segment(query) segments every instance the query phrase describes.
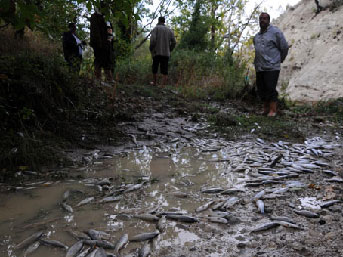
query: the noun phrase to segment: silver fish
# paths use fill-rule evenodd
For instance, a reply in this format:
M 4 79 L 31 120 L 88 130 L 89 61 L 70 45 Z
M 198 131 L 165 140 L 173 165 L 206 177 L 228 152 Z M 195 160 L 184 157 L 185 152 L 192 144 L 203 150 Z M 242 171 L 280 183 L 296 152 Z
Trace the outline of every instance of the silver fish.
M 103 248 L 98 248 L 96 252 L 94 257 L 107 257 L 107 254 Z
M 107 239 L 111 236 L 107 233 L 102 231 L 98 231 L 93 229 L 91 229 L 87 231 L 87 234 L 92 238 L 90 239 L 96 240 Z
M 330 170 L 323 170 L 323 174 L 324 173 L 327 175 L 334 176 L 338 176 L 338 173 L 334 171 Z
M 70 190 L 68 190 L 64 192 L 63 196 L 63 200 L 65 201 L 69 198 L 70 194 Z
M 257 199 L 256 204 L 258 208 L 258 211 L 262 213 L 263 215 L 264 213 L 264 202 L 262 200 L 258 200 Z
M 218 188 L 210 188 L 204 189 L 200 192 L 204 193 L 208 193 L 210 194 L 215 193 L 220 193 L 224 191 L 224 189 L 220 188 L 216 187 Z
M 245 191 L 240 189 L 230 188 L 232 189 L 228 189 L 220 193 L 223 195 L 229 195 L 238 193 L 242 193 Z
M 199 207 L 194 211 L 198 212 L 201 212 L 206 210 L 212 205 L 216 202 L 215 201 L 211 201 Z
M 254 201 L 255 199 L 255 201 L 259 199 L 265 194 L 265 190 L 263 190 L 261 191 L 254 196 L 253 199 Z
M 211 222 L 215 223 L 226 224 L 228 223 L 227 219 L 219 217 L 208 217 L 208 220 Z
M 76 257 L 84 257 L 88 255 L 90 251 L 90 248 L 88 248 L 79 253 Z
M 145 233 L 139 234 L 130 239 L 130 241 L 135 242 L 150 240 L 158 236 L 159 234 L 159 232 L 153 232 L 149 233 Z
M 136 184 L 134 185 L 133 185 L 128 188 L 123 192 L 125 193 L 130 192 L 141 189 L 143 186 L 143 184 Z
M 138 253 L 138 257 L 146 257 L 150 255 L 151 251 L 151 250 L 150 246 L 148 242 L 147 242 L 141 247 L 143 248 L 140 248 Z
M 286 222 L 295 224 L 295 222 L 289 218 L 284 216 L 277 216 L 273 217 L 274 216 L 270 217 L 271 220 L 280 221 L 284 221 Z
M 69 205 L 63 202 L 62 204 L 61 204 L 63 209 L 68 212 L 71 213 L 73 213 L 73 208 Z
M 159 220 L 157 226 L 158 231 L 161 233 L 165 231 L 166 227 L 166 220 L 165 216 L 162 216 Z
M 230 208 L 234 206 L 235 204 L 239 202 L 239 198 L 235 197 L 232 197 L 230 198 L 224 203 L 223 208 Z
M 278 224 L 288 228 L 300 229 L 302 230 L 303 228 L 298 225 L 284 221 L 276 221 Z
M 90 197 L 88 198 L 87 198 L 83 200 L 76 205 L 77 207 L 87 204 L 91 202 L 95 199 L 94 197 Z
M 187 215 L 166 215 L 166 218 L 169 219 L 175 220 L 183 222 L 191 223 L 198 222 L 198 219 L 195 218 Z
M 143 214 L 139 215 L 135 215 L 132 217 L 146 221 L 152 222 L 156 222 L 160 220 L 159 219 L 157 216 L 149 214 Z
M 82 232 L 69 230 L 67 232 L 76 239 L 79 240 L 88 240 L 91 238 L 88 235 Z
M 29 245 L 30 245 L 36 241 L 41 237 L 43 236 L 43 231 L 41 231 L 36 233 L 35 233 L 29 237 L 24 240 L 20 243 L 15 246 L 16 249 L 20 249 L 28 246 Z
M 44 245 L 57 247 L 61 248 L 68 249 L 68 248 L 69 247 L 64 244 L 56 240 L 50 240 L 44 239 L 40 239 L 40 242 Z
M 279 226 L 280 225 L 276 222 L 269 222 L 271 223 L 267 223 L 260 226 L 252 230 L 251 232 L 259 232 L 268 230 L 275 227 Z
M 83 241 L 79 241 L 76 243 L 72 246 L 71 246 L 67 252 L 65 257 L 75 257 L 81 250 L 83 246 Z
M 25 257 L 30 254 L 34 252 L 40 245 L 40 242 L 38 241 L 34 243 L 27 248 L 24 253 L 24 257 Z
M 86 245 L 93 247 L 95 246 L 107 249 L 114 249 L 115 247 L 115 245 L 110 242 L 109 242 L 105 240 L 85 240 L 82 242 Z
M 331 206 L 337 203 L 341 203 L 343 201 L 337 200 L 332 200 L 324 202 L 319 206 L 322 208 L 326 208 Z
M 316 213 L 310 211 L 304 210 L 295 210 L 293 211 L 299 215 L 306 216 L 304 217 L 311 218 L 319 218 L 320 215 Z
M 343 178 L 341 178 L 337 176 L 335 177 L 330 178 L 332 179 L 325 179 L 326 182 L 341 183 L 343 183 Z
M 115 253 L 119 253 L 120 250 L 125 247 L 125 246 L 128 242 L 128 234 L 124 234 L 118 241 L 115 246 Z

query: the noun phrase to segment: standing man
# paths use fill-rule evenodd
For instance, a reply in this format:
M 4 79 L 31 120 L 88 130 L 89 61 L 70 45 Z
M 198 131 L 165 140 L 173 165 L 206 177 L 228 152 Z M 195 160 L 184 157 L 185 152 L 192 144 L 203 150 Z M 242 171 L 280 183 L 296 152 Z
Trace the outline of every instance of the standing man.
M 90 24 L 90 44 L 94 51 L 94 70 L 95 76 L 98 81 L 101 81 L 101 72 L 103 68 L 107 82 L 113 82 L 113 71 L 115 63 L 114 49 L 113 44 L 113 29 L 112 25 L 109 21 L 105 22 L 104 16 L 101 11 L 96 8 L 94 13 L 91 15 Z M 104 2 L 100 2 L 101 9 L 106 8 Z
M 264 103 L 264 114 L 271 117 L 276 116 L 276 109 L 278 93 L 276 87 L 280 72 L 281 64 L 287 56 L 289 47 L 283 34 L 277 27 L 270 25 L 270 15 L 266 13 L 261 13 L 259 17 L 260 32 L 256 34 L 253 41 L 255 48 L 255 61 L 254 61 L 256 73 L 256 83 L 259 96 Z
M 77 72 L 75 73 L 79 73 L 82 60 L 82 46 L 87 44 L 84 42 L 86 41 L 82 41 L 77 37 L 76 32 L 76 24 L 74 23 L 69 23 L 68 25 L 69 31 L 63 33 L 63 49 L 64 57 L 70 67 L 71 70 Z
M 159 17 L 157 26 L 152 30 L 150 40 L 150 51 L 152 55 L 153 61 L 152 67 L 153 79 L 153 85 L 157 85 L 157 72 L 160 65 L 160 71 L 163 76 L 162 85 L 166 85 L 168 77 L 168 63 L 170 56 L 171 51 L 175 48 L 176 42 L 175 37 L 173 31 L 169 28 L 165 26 L 165 17 Z

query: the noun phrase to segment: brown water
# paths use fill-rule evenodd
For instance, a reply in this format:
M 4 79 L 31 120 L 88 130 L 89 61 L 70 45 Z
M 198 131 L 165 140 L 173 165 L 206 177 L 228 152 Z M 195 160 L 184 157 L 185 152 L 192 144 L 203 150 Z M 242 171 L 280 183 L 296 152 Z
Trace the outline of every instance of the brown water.
M 122 234 L 126 233 L 131 237 L 139 233 L 156 231 L 156 224 L 133 218 L 122 218 L 122 214 L 135 215 L 133 214 L 147 213 L 155 209 L 162 210 L 182 211 L 192 215 L 197 207 L 210 200 L 205 196 L 200 196 L 199 193 L 202 187 L 221 186 L 227 188 L 237 183 L 237 176 L 221 176 L 227 169 L 229 163 L 212 161 L 221 157 L 220 151 L 204 153 L 192 148 L 186 148 L 169 153 L 165 152 L 157 152 L 153 149 L 144 148 L 141 150 L 133 151 L 124 157 L 117 156 L 109 160 L 97 160 L 94 165 L 84 168 L 71 168 L 69 173 L 81 176 L 86 179 L 95 178 L 111 178 L 114 185 L 133 183 L 138 183 L 142 177 L 148 177 L 153 183 L 147 185 L 141 190 L 125 194 L 121 202 L 100 204 L 98 200 L 102 198 L 96 187 L 88 185 L 84 180 L 56 181 L 44 181 L 28 184 L 14 192 L 10 192 L 0 195 L 0 222 L 1 256 L 22 256 L 26 248 L 22 250 L 17 250 L 13 247 L 37 231 L 44 231 L 46 239 L 58 240 L 70 247 L 77 241 L 68 232 L 69 230 L 78 231 L 86 231 L 90 229 L 94 229 L 107 232 L 112 236 L 108 240 L 114 243 Z M 172 249 L 178 246 L 189 247 L 195 247 L 199 242 L 200 238 L 196 226 L 168 221 L 167 230 L 154 241 L 153 248 L 155 252 L 165 249 Z M 64 256 L 66 251 L 53 247 L 41 246 L 28 256 L 34 257 L 57 256 Z M 72 195 L 66 202 L 75 209 L 73 213 L 67 213 L 59 206 L 63 199 L 63 193 L 67 190 L 80 190 Z M 130 243 L 122 252 L 123 256 L 136 255 L 136 249 L 141 247 L 142 243 Z M 94 196 L 97 201 L 76 208 L 77 203 L 90 196 Z M 186 193 L 188 197 L 182 198 L 174 194 L 181 193 Z M 216 254 L 210 256 L 221 256 Z

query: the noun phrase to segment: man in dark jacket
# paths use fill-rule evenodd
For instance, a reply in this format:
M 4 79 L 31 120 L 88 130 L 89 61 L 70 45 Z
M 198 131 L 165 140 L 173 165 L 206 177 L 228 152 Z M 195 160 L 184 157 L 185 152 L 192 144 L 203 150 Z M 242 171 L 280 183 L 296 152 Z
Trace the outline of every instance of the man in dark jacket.
M 97 8 L 95 12 L 91 15 L 90 24 L 90 44 L 94 51 L 94 64 L 95 76 L 100 82 L 101 78 L 101 70 L 103 67 L 107 82 L 113 82 L 113 71 L 115 62 L 113 42 L 113 29 L 112 24 L 108 21 L 106 22 L 103 15 Z M 101 8 L 105 8 L 104 4 L 105 3 L 101 2 Z
M 86 45 L 85 41 L 82 41 L 77 37 L 76 32 L 76 24 L 74 23 L 69 23 L 68 27 L 69 31 L 63 33 L 63 47 L 64 57 L 70 67 L 72 71 L 79 73 L 82 60 L 82 45 Z
M 254 61 L 256 73 L 256 83 L 259 95 L 264 104 L 264 114 L 272 117 L 276 115 L 276 109 L 278 93 L 276 89 L 278 79 L 280 72 L 281 64 L 285 59 L 288 53 L 289 46 L 282 32 L 277 27 L 270 25 L 270 16 L 266 13 L 261 13 L 259 17 L 260 30 L 254 38 L 255 54 L 255 61 Z
M 150 40 L 150 51 L 152 55 L 153 61 L 152 69 L 153 77 L 153 85 L 157 85 L 157 72 L 160 65 L 160 71 L 163 76 L 162 86 L 166 84 L 168 76 L 168 63 L 170 56 L 171 51 L 175 48 L 176 42 L 175 37 L 173 31 L 169 28 L 165 26 L 165 17 L 159 17 L 157 26 L 152 30 Z

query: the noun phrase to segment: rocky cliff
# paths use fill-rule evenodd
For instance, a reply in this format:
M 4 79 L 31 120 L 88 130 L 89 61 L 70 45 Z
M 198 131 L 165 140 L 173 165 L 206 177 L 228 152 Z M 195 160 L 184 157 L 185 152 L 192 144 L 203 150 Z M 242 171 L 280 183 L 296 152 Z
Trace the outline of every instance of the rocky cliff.
M 343 1 L 338 0 L 325 0 L 319 1 L 322 8 L 318 14 L 315 0 L 301 0 L 296 6 L 290 7 L 277 20 L 272 22 L 278 26 L 284 33 L 286 38 L 290 45 L 290 49 L 288 57 L 282 65 L 282 69 L 279 81 L 279 87 L 280 91 L 285 93 L 292 101 L 308 102 L 335 99 L 343 96 Z

